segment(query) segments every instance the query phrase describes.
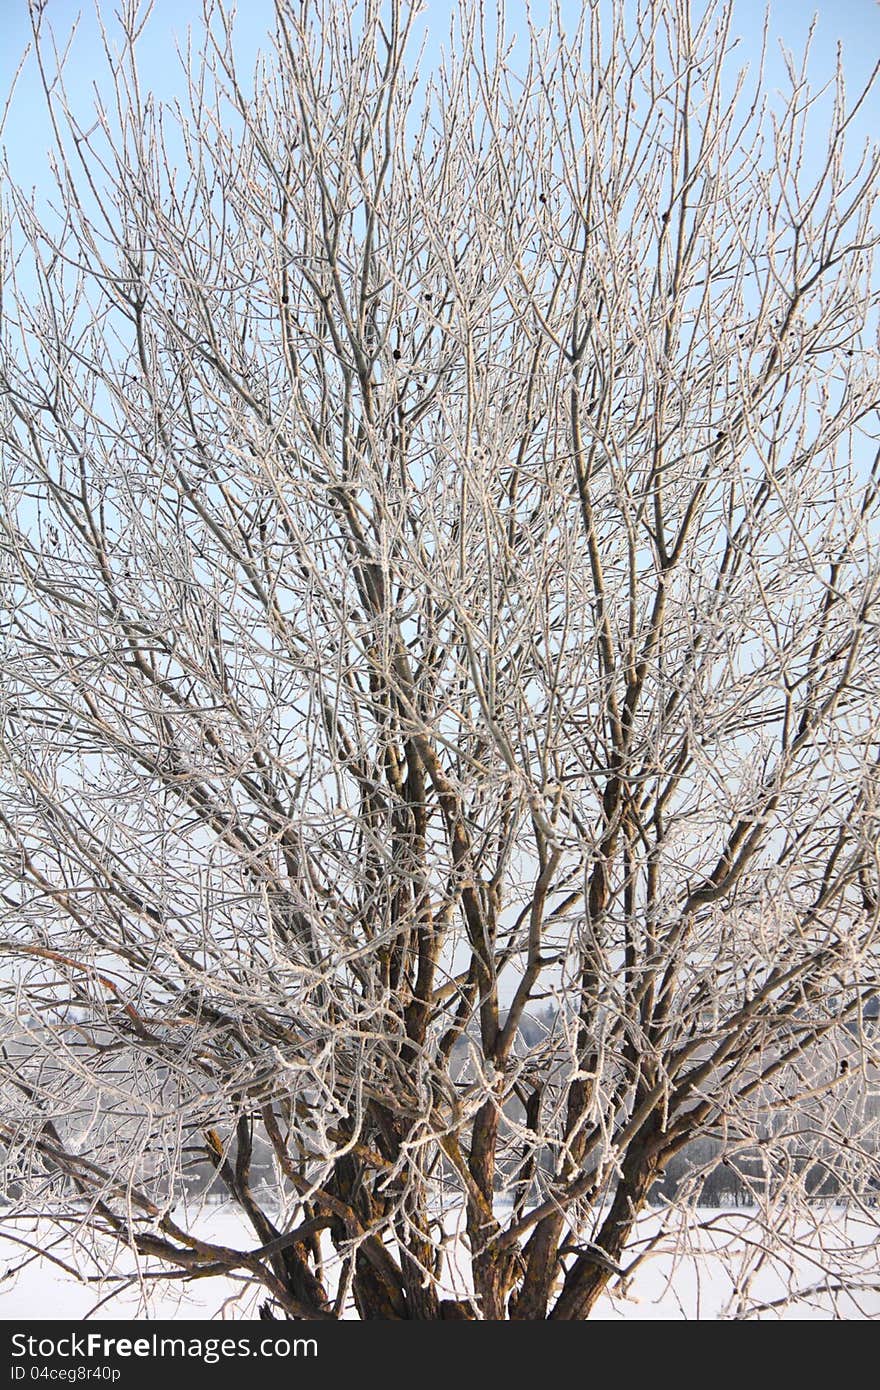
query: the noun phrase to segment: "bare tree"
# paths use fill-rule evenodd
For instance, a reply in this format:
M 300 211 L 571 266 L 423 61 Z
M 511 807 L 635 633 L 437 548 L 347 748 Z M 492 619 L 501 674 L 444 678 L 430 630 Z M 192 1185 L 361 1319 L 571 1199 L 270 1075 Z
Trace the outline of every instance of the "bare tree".
M 137 76 L 141 8 L 126 0 L 102 101 L 86 119 L 71 109 L 40 5 L 33 6 L 34 48 L 54 126 L 54 210 L 7 181 L 0 412 L 2 447 L 2 1143 L 11 1209 L 56 1225 L 53 1259 L 90 1240 L 92 1276 L 123 1284 L 127 1249 L 143 1282 L 225 1275 L 281 1318 L 586 1319 L 604 1292 L 622 1296 L 649 1255 L 677 1259 L 713 1230 L 700 1194 L 725 1171 L 748 1201 L 720 1257 L 733 1269 L 733 1317 L 802 1297 L 849 1317 L 878 1308 L 865 1252 L 877 1235 L 878 757 L 878 366 L 872 216 L 880 156 L 844 146 L 866 92 L 846 95 L 842 70 L 818 97 L 788 55 L 789 93 L 766 97 L 763 70 L 731 67 L 732 11 L 665 0 L 587 6 L 574 33 L 556 13 L 517 48 L 463 0 L 446 59 L 420 73 L 412 3 L 277 0 L 274 45 L 250 82 L 238 71 L 231 21 L 217 0 L 185 58 L 187 102 L 162 106 Z M 255 1236 L 235 1250 L 206 1236 L 190 1184 L 199 1174 L 246 1214 Z M 771 1299 L 755 1276 L 771 1268 L 780 1283 Z

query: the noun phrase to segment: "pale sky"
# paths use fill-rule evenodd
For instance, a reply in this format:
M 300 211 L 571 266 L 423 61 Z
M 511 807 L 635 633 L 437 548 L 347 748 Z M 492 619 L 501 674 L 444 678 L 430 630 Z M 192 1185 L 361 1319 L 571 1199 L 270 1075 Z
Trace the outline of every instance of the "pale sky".
M 880 5 L 874 0 L 824 0 L 818 7 L 807 0 L 771 0 L 771 32 L 796 52 L 801 49 L 814 11 L 819 10 L 811 70 L 815 81 L 829 77 L 838 41 L 842 44 L 850 89 L 865 80 L 880 54 Z M 6 148 L 15 177 L 27 185 L 40 184 L 45 175 L 48 129 L 32 58 L 26 63 L 0 142 Z M 183 89 L 174 44 L 185 35 L 187 25 L 201 15 L 201 0 L 157 0 L 139 48 L 144 84 L 166 98 Z M 80 24 L 66 75 L 76 110 L 83 116 L 91 106 L 91 84 L 105 80 L 103 56 L 97 34 L 94 0 L 45 0 L 46 14 L 61 42 L 80 15 Z M 20 56 L 29 38 L 28 0 L 0 0 L 0 113 Z M 237 27 L 243 70 L 247 70 L 272 18 L 272 0 L 241 0 Z M 735 31 L 741 34 L 743 59 L 755 54 L 762 28 L 764 0 L 735 0 Z M 428 35 L 427 59 L 445 37 L 454 0 L 426 0 L 421 22 Z M 859 133 L 871 134 L 880 126 L 880 98 L 877 94 L 864 114 Z M 507 0 L 508 27 L 513 33 L 523 28 L 525 0 Z M 783 84 L 783 69 L 774 43 L 768 68 L 770 85 Z M 581 10 L 580 0 L 562 0 L 563 10 L 575 19 Z M 532 0 L 532 14 L 538 22 L 549 7 L 540 0 Z M 111 33 L 116 0 L 106 0 L 103 7 Z M 692 0 L 695 13 L 701 8 L 702 0 Z

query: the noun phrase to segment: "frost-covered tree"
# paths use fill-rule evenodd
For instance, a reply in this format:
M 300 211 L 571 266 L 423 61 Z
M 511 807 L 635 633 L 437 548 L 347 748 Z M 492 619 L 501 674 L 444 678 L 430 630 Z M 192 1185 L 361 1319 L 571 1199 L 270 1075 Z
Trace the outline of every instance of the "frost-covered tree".
M 274 42 L 252 78 L 238 70 L 231 20 L 212 0 L 186 58 L 186 101 L 163 106 L 137 74 L 141 8 L 125 0 L 96 111 L 72 110 L 37 3 L 34 44 L 55 132 L 51 207 L 6 181 L 0 369 L 2 1144 L 10 1205 L 91 1249 L 90 1273 L 121 1277 L 128 1248 L 145 1279 L 235 1277 L 244 1302 L 283 1317 L 587 1319 L 602 1294 L 624 1295 L 645 1257 L 700 1244 L 702 1184 L 726 1163 L 746 1186 L 730 1314 L 757 1311 L 756 1270 L 776 1268 L 784 1290 L 857 1314 L 876 1279 L 862 1256 L 877 1235 L 876 1032 L 880 719 L 876 281 L 871 272 L 879 153 L 846 140 L 865 93 L 846 93 L 841 68 L 820 101 L 790 57 L 788 93 L 767 92 L 761 65 L 737 71 L 730 7 L 655 0 L 587 5 L 575 31 L 555 12 L 511 49 L 502 27 L 462 0 L 445 60 L 418 66 L 417 6 L 404 0 L 277 0 Z M 235 1250 L 207 1237 L 189 1183 L 194 1175 L 239 1205 L 255 1235 Z

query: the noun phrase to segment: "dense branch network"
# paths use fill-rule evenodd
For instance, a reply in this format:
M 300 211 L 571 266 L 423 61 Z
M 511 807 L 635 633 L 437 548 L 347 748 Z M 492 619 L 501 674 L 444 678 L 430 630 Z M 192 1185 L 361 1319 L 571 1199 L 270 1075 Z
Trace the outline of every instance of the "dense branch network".
M 418 72 L 416 6 L 368 0 L 357 23 L 342 4 L 277 3 L 274 45 L 248 84 L 223 6 L 212 3 L 187 69 L 187 103 L 163 107 L 138 80 L 138 7 L 126 3 L 106 103 L 84 122 L 69 107 L 37 6 L 34 46 L 55 128 L 55 213 L 8 183 L 0 383 L 2 651 L 2 1118 L 7 1194 L 17 1210 L 94 1237 L 92 1277 L 108 1277 L 120 1247 L 135 1251 L 142 1277 L 234 1277 L 283 1317 L 584 1319 L 608 1288 L 622 1295 L 645 1259 L 710 1232 L 705 1193 L 726 1176 L 749 1205 L 733 1314 L 761 1310 L 749 1278 L 780 1249 L 800 1249 L 834 1307 L 871 1293 L 859 1247 L 876 1232 L 878 821 L 877 299 L 872 263 L 878 151 L 853 156 L 843 141 L 863 100 L 837 79 L 821 108 L 791 60 L 789 98 L 768 107 L 761 73 L 731 75 L 732 13 L 656 0 L 587 8 L 575 33 L 556 18 L 514 50 L 465 3 L 456 14 L 451 60 Z M 233 1250 L 202 1235 L 192 1186 L 222 1190 L 250 1222 L 255 1244 Z M 818 1242 L 832 1202 L 845 1239 Z

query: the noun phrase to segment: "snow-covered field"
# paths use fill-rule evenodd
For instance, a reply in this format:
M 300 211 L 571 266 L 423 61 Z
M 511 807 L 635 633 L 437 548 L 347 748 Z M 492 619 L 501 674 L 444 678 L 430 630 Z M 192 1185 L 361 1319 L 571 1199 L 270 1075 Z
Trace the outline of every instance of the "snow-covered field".
M 769 1305 L 751 1316 L 810 1320 L 836 1316 L 856 1320 L 880 1316 L 880 1245 L 876 1244 L 880 1227 L 858 1216 L 850 1220 L 853 1241 L 870 1249 L 861 1262 L 864 1275 L 862 1292 L 856 1297 L 835 1295 L 825 1272 L 830 1247 L 840 1242 L 839 1213 L 826 1241 L 820 1226 L 813 1237 L 816 1258 L 784 1256 L 764 1259 L 745 1231 L 749 1216 L 744 1210 L 701 1210 L 699 1226 L 691 1235 L 689 1248 L 644 1259 L 627 1288 L 605 1296 L 593 1315 L 603 1320 L 711 1320 L 738 1316 L 737 1289 L 748 1297 L 750 1305 Z M 133 1262 L 127 1253 L 118 1264 L 132 1275 L 116 1283 L 79 1283 L 73 1270 L 87 1276 L 94 1271 L 87 1254 L 73 1242 L 48 1247 L 47 1233 L 36 1221 L 10 1221 L 0 1216 L 0 1319 L 56 1319 L 253 1318 L 265 1294 L 232 1279 L 211 1279 L 190 1283 L 138 1279 Z M 217 1206 L 205 1208 L 198 1230 L 206 1237 L 240 1249 L 254 1248 L 253 1235 L 234 1208 Z M 35 1260 L 16 1274 L 8 1272 L 29 1253 L 22 1241 L 38 1249 L 42 1245 L 67 1268 L 46 1259 Z M 648 1241 L 659 1228 L 659 1215 L 651 1214 L 643 1224 L 642 1237 Z M 792 1268 L 802 1296 L 792 1302 L 784 1301 Z M 457 1253 L 460 1265 L 467 1259 L 463 1249 Z
M 0 1215 L 0 1319 L 108 1319 L 254 1317 L 263 1294 L 232 1279 L 213 1278 L 181 1284 L 178 1280 L 139 1279 L 135 1261 L 129 1250 L 119 1253 L 118 1268 L 125 1273 L 118 1284 L 79 1281 L 73 1271 L 86 1279 L 95 1278 L 95 1268 L 85 1245 L 78 1246 L 74 1238 L 54 1244 L 44 1223 L 23 1220 L 12 1222 Z M 200 1236 L 241 1250 L 255 1248 L 254 1233 L 235 1208 L 223 1206 L 205 1207 L 198 1226 Z M 34 1261 L 10 1277 L 8 1270 L 21 1264 L 28 1254 L 21 1241 L 46 1249 L 49 1258 Z M 60 1259 L 71 1271 L 51 1262 Z

